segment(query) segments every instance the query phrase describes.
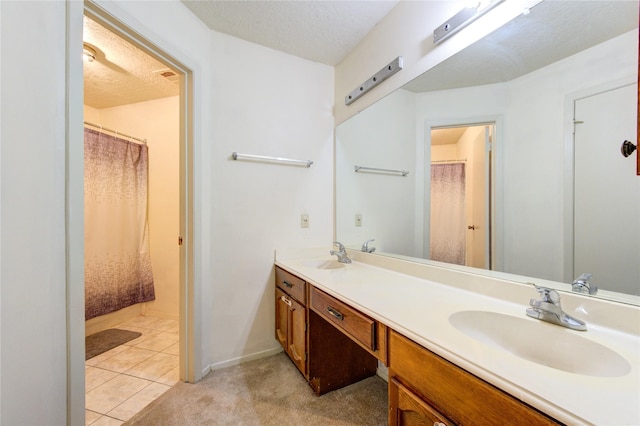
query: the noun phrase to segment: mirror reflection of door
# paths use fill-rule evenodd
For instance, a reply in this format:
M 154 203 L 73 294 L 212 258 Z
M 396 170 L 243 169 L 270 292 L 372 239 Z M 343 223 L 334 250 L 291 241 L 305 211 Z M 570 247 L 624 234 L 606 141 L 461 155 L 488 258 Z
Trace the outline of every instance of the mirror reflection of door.
M 460 265 L 491 269 L 491 170 L 490 149 L 494 128 L 493 122 L 485 124 L 463 125 L 431 128 L 431 165 L 429 251 L 431 259 Z
M 593 273 L 592 283 L 603 289 L 638 295 L 640 278 L 640 181 L 636 175 L 634 157 L 623 157 L 620 150 L 623 140 L 633 138 L 636 132 L 636 85 L 629 85 L 576 100 L 574 108 L 574 116 L 576 121 L 574 137 L 574 278 L 583 273 Z

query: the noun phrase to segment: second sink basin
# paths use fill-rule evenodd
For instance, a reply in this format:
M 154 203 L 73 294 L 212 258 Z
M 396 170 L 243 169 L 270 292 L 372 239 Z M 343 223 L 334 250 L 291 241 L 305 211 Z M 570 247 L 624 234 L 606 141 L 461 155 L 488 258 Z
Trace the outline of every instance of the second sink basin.
M 448 320 L 455 328 L 467 335 L 489 346 L 507 351 L 523 359 L 563 371 L 582 375 L 600 377 L 617 377 L 627 375 L 631 370 L 631 366 L 622 356 L 603 345 L 578 335 L 571 331 L 559 326 L 487 311 L 461 311 L 451 315 Z

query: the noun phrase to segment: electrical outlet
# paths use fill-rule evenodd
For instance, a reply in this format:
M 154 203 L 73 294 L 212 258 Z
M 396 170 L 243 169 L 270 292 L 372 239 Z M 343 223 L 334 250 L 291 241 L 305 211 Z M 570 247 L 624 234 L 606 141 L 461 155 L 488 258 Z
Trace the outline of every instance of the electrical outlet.
M 301 214 L 301 227 L 304 228 L 309 228 L 309 215 L 307 214 Z
M 357 227 L 361 227 L 362 225 L 362 214 L 357 213 L 355 216 L 355 226 Z

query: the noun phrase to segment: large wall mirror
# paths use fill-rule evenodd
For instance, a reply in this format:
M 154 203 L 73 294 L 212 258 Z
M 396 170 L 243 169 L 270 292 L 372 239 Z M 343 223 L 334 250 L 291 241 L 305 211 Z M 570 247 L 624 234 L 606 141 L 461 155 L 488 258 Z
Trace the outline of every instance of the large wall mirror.
M 522 15 L 336 127 L 336 239 L 359 251 L 364 242 L 373 238 L 374 254 L 399 257 L 480 273 L 506 276 L 517 281 L 541 282 L 569 292 L 573 280 L 583 273 L 592 273 L 590 282 L 599 288 L 597 296 L 636 304 L 640 299 L 640 177 L 636 175 L 636 158 L 624 158 L 620 148 L 626 139 L 636 144 L 638 56 L 638 1 L 543 1 Z

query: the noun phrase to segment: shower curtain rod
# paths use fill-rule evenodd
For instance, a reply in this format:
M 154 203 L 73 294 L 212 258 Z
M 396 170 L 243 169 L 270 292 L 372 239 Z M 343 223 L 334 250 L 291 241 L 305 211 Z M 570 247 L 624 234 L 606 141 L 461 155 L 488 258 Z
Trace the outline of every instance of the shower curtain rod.
M 142 139 L 125 134 L 119 132 L 90 122 L 84 121 L 84 124 L 90 126 L 97 128 L 102 132 L 103 131 L 113 133 L 117 136 L 123 137 L 125 138 L 132 139 L 146 145 L 147 144 L 147 140 L 146 139 Z
M 447 160 L 434 160 L 430 162 L 432 163 L 454 163 L 467 162 L 467 161 L 466 157 L 465 159 L 461 159 L 459 160 L 455 159 Z

